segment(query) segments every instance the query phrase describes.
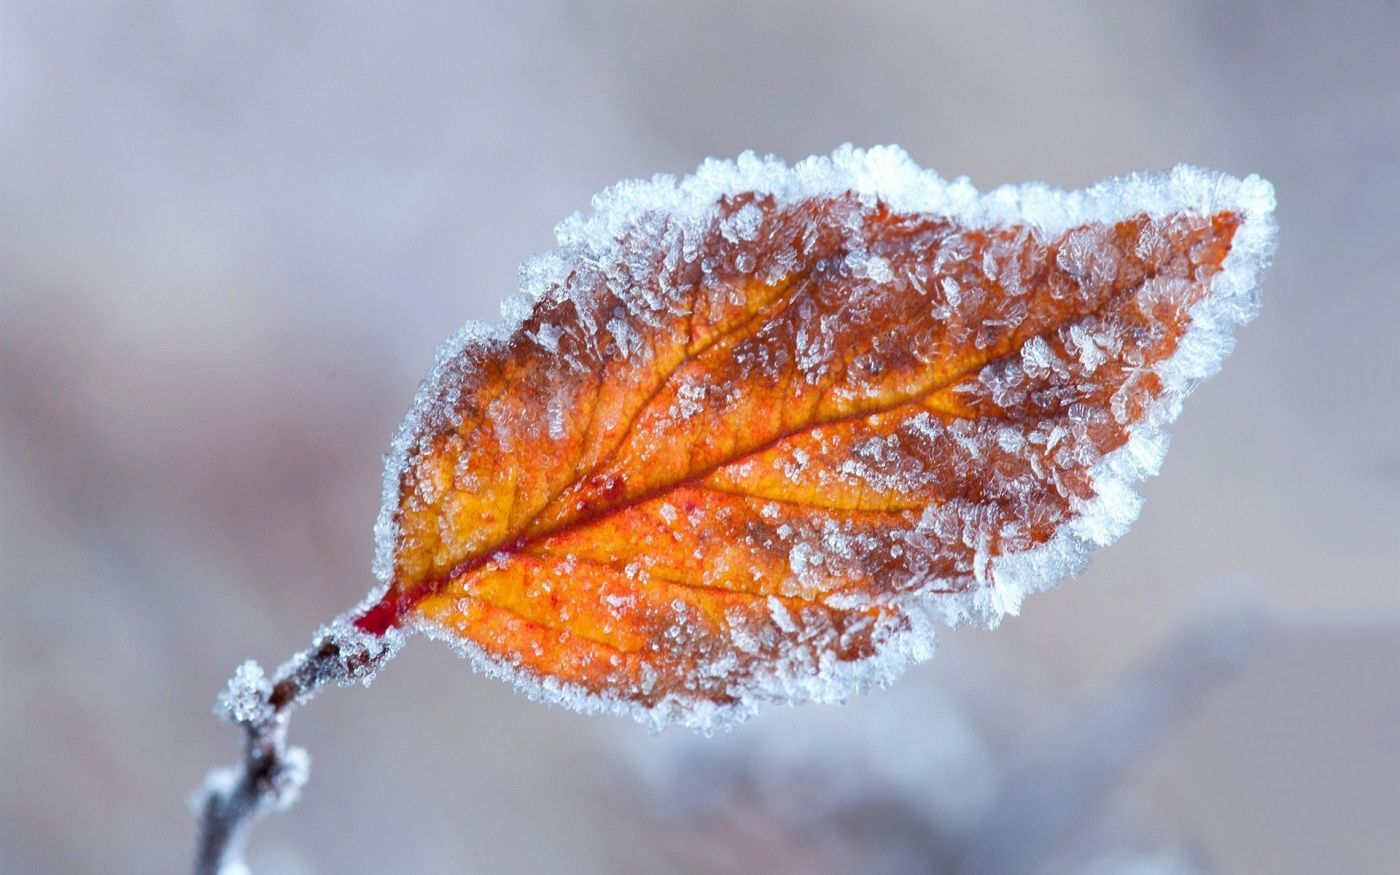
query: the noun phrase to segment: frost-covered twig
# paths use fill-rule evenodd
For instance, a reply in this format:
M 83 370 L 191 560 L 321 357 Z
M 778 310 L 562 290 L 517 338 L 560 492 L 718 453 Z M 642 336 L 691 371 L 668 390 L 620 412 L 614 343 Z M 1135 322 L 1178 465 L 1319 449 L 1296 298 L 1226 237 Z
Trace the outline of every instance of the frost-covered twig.
M 208 775 L 196 800 L 201 823 L 195 865 L 196 875 L 235 875 L 248 871 L 241 857 L 253 824 L 267 812 L 284 810 L 295 802 L 309 774 L 310 759 L 305 749 L 286 746 L 286 729 L 293 709 L 310 699 L 329 682 L 347 686 L 358 681 L 367 684 L 398 648 L 402 635 L 370 636 L 340 622 L 319 632 L 311 647 L 283 664 L 270 680 L 254 660 L 243 662 L 215 704 L 215 714 L 245 729 L 243 760 L 238 765 L 214 770 Z

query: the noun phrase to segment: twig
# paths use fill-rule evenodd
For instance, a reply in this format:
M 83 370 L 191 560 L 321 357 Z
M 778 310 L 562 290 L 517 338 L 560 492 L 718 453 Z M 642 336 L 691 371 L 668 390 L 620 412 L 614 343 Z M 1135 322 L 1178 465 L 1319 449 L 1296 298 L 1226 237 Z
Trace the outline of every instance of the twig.
M 200 829 L 194 870 L 197 875 L 237 875 L 248 872 L 242 856 L 253 825 L 268 812 L 284 810 L 295 802 L 309 774 L 310 758 L 304 749 L 286 746 L 287 725 L 294 708 L 314 697 L 325 684 L 369 683 L 380 667 L 392 657 L 403 640 L 401 635 L 370 636 L 342 623 L 321 631 L 310 649 L 291 658 L 269 680 L 255 661 L 243 662 L 216 703 L 215 713 L 245 729 L 244 752 L 241 764 L 211 771 L 195 801 L 199 811 Z

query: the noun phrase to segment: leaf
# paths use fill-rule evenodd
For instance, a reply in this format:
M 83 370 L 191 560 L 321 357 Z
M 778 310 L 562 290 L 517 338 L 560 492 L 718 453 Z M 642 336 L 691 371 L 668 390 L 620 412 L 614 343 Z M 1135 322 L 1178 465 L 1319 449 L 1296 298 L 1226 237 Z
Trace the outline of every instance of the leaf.
M 525 265 L 525 295 L 507 303 L 505 327 L 469 326 L 446 346 L 403 426 L 388 463 L 378 571 L 383 583 L 355 622 L 365 632 L 415 628 L 457 644 L 482 670 L 514 680 L 534 696 L 585 710 L 623 710 L 655 724 L 675 720 L 704 728 L 746 716 L 762 701 L 835 700 L 895 677 L 906 663 L 931 654 L 934 621 L 994 624 L 1024 596 L 1081 569 L 1091 547 L 1114 541 L 1136 516 L 1140 500 L 1130 484 L 1156 471 L 1181 400 L 1230 350 L 1230 330 L 1256 311 L 1255 282 L 1272 249 L 1272 188 L 1255 176 L 1243 181 L 1191 168 L 1114 180 L 1075 194 L 1031 184 L 979 195 L 965 180 L 947 182 L 914 166 L 899 149 L 845 149 L 789 169 L 772 158 L 706 163 L 694 177 L 624 183 L 595 199 L 593 216 L 563 223 L 557 250 Z

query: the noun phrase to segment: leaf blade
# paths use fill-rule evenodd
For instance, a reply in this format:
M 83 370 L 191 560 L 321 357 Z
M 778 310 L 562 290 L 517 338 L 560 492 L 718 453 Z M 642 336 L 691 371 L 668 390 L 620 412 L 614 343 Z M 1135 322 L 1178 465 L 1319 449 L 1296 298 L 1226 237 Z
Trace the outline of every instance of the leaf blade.
M 758 699 L 832 698 L 889 678 L 903 660 L 928 650 L 918 601 L 941 600 L 945 620 L 976 614 L 991 622 L 1020 603 L 1011 578 L 1028 573 L 1023 559 L 1075 527 L 1080 542 L 1112 540 L 1086 508 L 1101 497 L 1092 467 L 1131 444 L 1133 430 L 1180 401 L 1156 370 L 1174 356 L 1221 273 L 1242 226 L 1265 258 L 1270 227 L 1260 192 L 1216 211 L 1195 185 L 1195 203 L 1046 231 L 1033 224 L 968 220 L 973 211 L 898 210 L 899 198 L 850 189 L 804 197 L 756 186 L 725 192 L 688 219 L 680 209 L 636 211 L 579 244 L 566 233 L 542 294 L 512 333 L 469 343 L 445 359 L 407 427 L 388 525 L 392 571 L 373 623 L 409 619 L 455 639 L 489 669 L 540 682 L 553 698 L 697 723 L 744 712 Z M 1032 189 L 1017 208 L 1034 217 Z

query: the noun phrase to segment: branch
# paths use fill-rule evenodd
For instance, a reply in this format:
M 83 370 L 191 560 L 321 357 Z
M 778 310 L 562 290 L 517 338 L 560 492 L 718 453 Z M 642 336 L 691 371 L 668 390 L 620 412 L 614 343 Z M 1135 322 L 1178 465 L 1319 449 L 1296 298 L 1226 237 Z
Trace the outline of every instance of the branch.
M 1193 713 L 1202 701 L 1246 662 L 1256 643 L 1265 618 L 1248 602 L 1196 620 L 1147 657 L 1144 663 L 1091 700 L 1074 708 L 1060 725 L 1028 746 L 1013 769 L 997 803 L 982 819 L 955 868 L 962 875 L 1032 871 L 1083 813 L 1103 802 L 1126 772 Z M 1015 824 L 1015 841 L 1008 841 L 1008 824 Z
M 311 647 L 282 665 L 270 681 L 256 661 L 244 661 L 214 705 L 216 715 L 245 729 L 243 762 L 210 772 L 193 804 L 199 810 L 200 830 L 194 872 L 198 875 L 239 875 L 248 871 L 241 858 L 253 825 L 266 813 L 284 810 L 294 804 L 309 774 L 310 759 L 305 749 L 286 746 L 286 732 L 291 713 L 331 682 L 347 687 L 358 681 L 367 685 L 381 667 L 397 652 L 403 637 L 395 630 L 383 636 L 368 635 L 340 622 L 319 632 Z

